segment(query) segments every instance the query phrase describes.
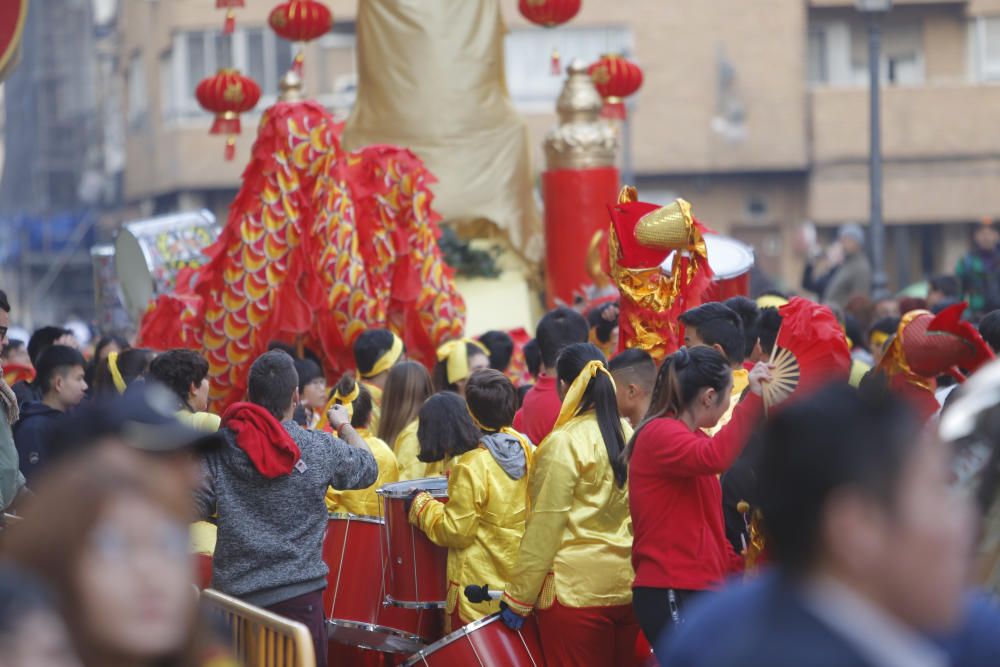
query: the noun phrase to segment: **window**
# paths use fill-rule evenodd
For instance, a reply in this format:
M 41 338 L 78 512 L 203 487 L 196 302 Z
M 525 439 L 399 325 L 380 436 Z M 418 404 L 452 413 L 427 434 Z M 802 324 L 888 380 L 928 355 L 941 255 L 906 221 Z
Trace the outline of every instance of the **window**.
M 810 29 L 808 34 L 807 75 L 807 81 L 811 84 L 824 84 L 829 82 L 828 48 L 826 31 L 819 29 Z
M 277 95 L 279 81 L 293 63 L 293 44 L 276 36 L 271 30 L 262 28 L 240 29 L 230 36 L 214 31 L 178 33 L 174 36 L 173 48 L 161 57 L 161 73 L 170 72 L 165 81 L 161 78 L 161 93 L 169 93 L 160 103 L 168 120 L 203 115 L 195 97 L 195 89 L 201 80 L 222 68 L 235 67 L 255 80 L 261 88 L 262 97 L 258 110 L 273 103 Z
M 628 58 L 632 52 L 633 42 L 631 31 L 625 27 L 605 27 L 601 28 L 562 28 L 551 30 L 540 30 L 536 28 L 511 30 L 505 38 L 505 63 L 508 88 L 514 104 L 524 111 L 551 112 L 563 84 L 564 75 L 552 75 L 550 64 L 553 50 L 558 51 L 563 70 L 573 60 L 578 58 L 588 64 L 597 60 L 604 53 L 622 53 Z
M 1000 16 L 976 18 L 971 24 L 971 36 L 973 73 L 975 81 L 1000 81 Z
M 133 128 L 141 127 L 145 121 L 148 108 L 148 94 L 144 66 L 141 53 L 134 53 L 129 61 L 127 76 L 128 85 L 127 108 L 128 125 Z
M 881 44 L 881 80 L 883 84 L 898 85 L 915 85 L 924 83 L 923 40 L 922 25 L 918 23 L 890 23 L 883 26 Z M 868 29 L 862 22 L 851 27 L 851 67 L 853 84 L 867 83 L 869 79 L 868 68 Z

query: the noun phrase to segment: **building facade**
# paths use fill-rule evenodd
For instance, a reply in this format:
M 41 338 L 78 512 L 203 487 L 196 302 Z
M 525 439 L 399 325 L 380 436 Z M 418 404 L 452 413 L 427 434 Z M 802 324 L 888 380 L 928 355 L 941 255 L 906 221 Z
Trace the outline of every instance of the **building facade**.
M 794 241 L 802 221 L 812 221 L 828 235 L 846 221 L 866 222 L 868 210 L 868 109 L 866 25 L 850 0 L 632 0 L 626 4 L 585 1 L 580 14 L 564 27 L 549 31 L 529 24 L 517 13 L 517 0 L 502 0 L 509 31 L 506 44 L 507 83 L 514 103 L 526 118 L 538 148 L 534 169 L 543 169 L 541 145 L 545 132 L 556 123 L 554 105 L 562 80 L 548 71 L 550 54 L 557 49 L 565 66 L 572 57 L 590 61 L 605 52 L 623 52 L 642 66 L 645 79 L 641 91 L 631 100 L 621 165 L 625 178 L 638 184 L 642 198 L 656 202 L 680 195 L 693 202 L 696 214 L 713 228 L 753 244 L 760 268 L 787 287 L 796 288 L 801 268 Z M 883 27 L 882 77 L 885 211 L 890 287 L 899 287 L 950 268 L 967 247 L 970 228 L 984 216 L 1000 217 L 1000 126 L 993 111 L 1000 107 L 1000 0 L 897 0 Z M 230 38 L 220 34 L 223 15 L 205 0 L 124 0 L 121 18 L 121 64 L 127 129 L 124 199 L 134 215 L 207 207 L 224 217 L 249 151 L 259 113 L 246 116 L 235 162 L 223 161 L 223 138 L 208 136 L 209 118 L 193 100 L 196 82 L 221 66 L 234 65 L 257 79 L 265 93 L 257 112 L 274 101 L 279 78 L 291 62 L 294 48 L 265 27 L 272 3 L 252 1 L 238 12 L 238 32 Z M 327 0 L 335 16 L 335 29 L 306 48 L 306 91 L 342 116 L 349 112 L 355 92 L 354 0 Z

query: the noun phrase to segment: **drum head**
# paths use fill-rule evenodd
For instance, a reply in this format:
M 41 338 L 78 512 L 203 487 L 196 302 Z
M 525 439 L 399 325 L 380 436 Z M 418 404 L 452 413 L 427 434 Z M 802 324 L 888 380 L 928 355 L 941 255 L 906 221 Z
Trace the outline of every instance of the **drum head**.
M 330 619 L 327 623 L 327 637 L 343 644 L 360 648 L 382 652 L 409 655 L 417 652 L 426 646 L 422 639 L 418 636 L 385 626 L 361 623 L 353 621 Z
M 752 247 L 738 240 L 725 236 L 710 234 L 704 236 L 710 266 L 717 280 L 724 280 L 745 274 L 751 269 L 755 261 L 754 251 Z M 661 265 L 663 273 L 669 275 L 671 271 L 675 253 L 671 253 Z
M 414 491 L 419 490 L 427 491 L 436 497 L 447 496 L 447 479 L 444 477 L 430 477 L 387 484 L 380 488 L 377 493 L 388 498 L 405 498 L 410 496 Z
M 413 667 L 422 663 L 424 659 L 440 649 L 472 633 L 481 628 L 496 622 L 500 622 L 500 617 L 499 613 L 495 613 L 468 624 L 457 630 L 456 630 L 416 653 L 404 664 L 404 667 Z

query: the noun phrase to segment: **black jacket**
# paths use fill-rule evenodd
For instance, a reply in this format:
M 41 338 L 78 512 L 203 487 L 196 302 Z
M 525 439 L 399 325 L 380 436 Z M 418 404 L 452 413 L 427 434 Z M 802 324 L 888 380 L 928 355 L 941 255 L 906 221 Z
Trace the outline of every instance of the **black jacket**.
M 28 401 L 21 409 L 20 420 L 12 427 L 15 444 L 19 457 L 19 467 L 29 484 L 32 479 L 50 458 L 52 445 L 50 435 L 54 427 L 65 413 L 54 409 L 39 401 Z

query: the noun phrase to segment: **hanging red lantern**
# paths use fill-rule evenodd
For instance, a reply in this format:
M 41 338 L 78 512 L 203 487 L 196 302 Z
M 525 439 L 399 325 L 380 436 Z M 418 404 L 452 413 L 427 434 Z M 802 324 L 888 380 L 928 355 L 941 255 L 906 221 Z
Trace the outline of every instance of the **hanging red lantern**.
M 641 87 L 643 76 L 641 68 L 634 63 L 617 54 L 605 54 L 597 61 L 591 65 L 588 69 L 596 88 L 605 100 L 605 105 L 602 115 L 608 118 L 624 119 L 626 114 L 624 98 L 631 96 Z
M 292 42 L 307 42 L 323 36 L 329 31 L 333 23 L 333 17 L 331 12 L 323 3 L 316 0 L 287 0 L 273 9 L 269 16 L 269 24 L 276 34 Z M 301 76 L 304 58 L 301 47 L 293 62 L 293 70 Z
M 216 9 L 227 9 L 226 13 L 224 27 L 224 33 L 229 34 L 235 32 L 235 9 L 245 7 L 245 0 L 216 0 Z
M 519 0 L 519 11 L 527 20 L 546 28 L 556 27 L 571 20 L 579 11 L 581 7 L 581 0 Z M 554 47 L 551 57 L 551 73 L 556 76 L 561 75 L 561 68 L 559 52 Z
M 235 136 L 241 133 L 240 114 L 253 110 L 260 98 L 261 92 L 257 82 L 234 69 L 220 69 L 216 75 L 206 78 L 200 82 L 196 89 L 196 98 L 202 107 L 216 115 L 210 133 L 228 135 L 225 152 L 226 161 L 235 158 Z

